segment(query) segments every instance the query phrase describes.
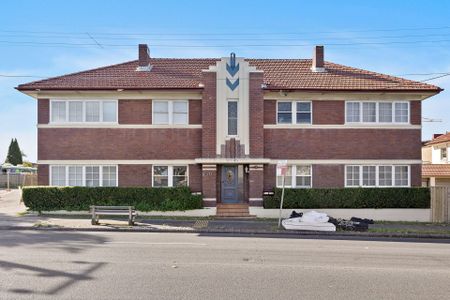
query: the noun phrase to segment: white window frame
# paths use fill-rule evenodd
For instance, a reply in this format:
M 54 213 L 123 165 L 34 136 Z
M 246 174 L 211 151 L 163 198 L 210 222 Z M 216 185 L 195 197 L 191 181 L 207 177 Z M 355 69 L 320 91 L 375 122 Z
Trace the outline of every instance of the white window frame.
M 344 183 L 346 188 L 369 188 L 373 187 L 388 188 L 392 188 L 411 187 L 411 166 L 409 165 L 388 165 L 384 164 L 380 165 L 353 165 L 349 164 L 351 165 L 345 165 L 344 168 Z M 376 185 L 374 186 L 364 186 L 363 183 L 363 166 L 375 166 L 376 175 L 375 180 L 376 178 Z M 380 186 L 379 181 L 379 167 L 382 166 L 391 166 L 392 168 L 391 176 L 392 184 L 391 186 Z M 407 185 L 403 185 L 401 186 L 395 185 L 395 167 L 407 167 L 408 169 L 408 181 Z M 358 167 L 359 167 L 359 185 L 355 186 L 356 185 L 348 185 L 347 182 L 347 166 Z
M 176 167 L 186 167 L 186 178 L 187 176 L 186 185 L 188 188 L 189 184 L 189 165 L 181 164 L 170 164 L 172 165 L 164 164 L 154 164 L 156 165 L 152 165 L 152 169 L 151 176 L 152 187 L 157 188 L 164 188 L 173 187 L 173 168 Z M 167 167 L 168 169 L 167 173 L 168 179 L 168 183 L 167 187 L 154 186 L 154 168 L 157 167 Z
M 82 167 L 82 180 L 83 184 L 80 186 L 86 186 L 86 167 L 99 167 L 99 187 L 103 187 L 103 167 L 115 167 L 116 169 L 116 187 L 120 185 L 119 184 L 118 178 L 119 179 L 118 173 L 119 175 L 119 169 L 118 165 L 82 165 L 72 164 L 70 165 L 49 165 L 49 185 L 51 186 L 53 185 L 52 180 L 52 167 L 65 167 L 65 185 L 63 185 L 67 187 L 70 186 L 69 183 L 69 167 Z
M 159 99 L 155 99 L 153 100 L 152 101 L 152 124 L 157 125 L 172 125 L 179 126 L 188 125 L 189 123 L 189 100 L 169 100 Z M 174 124 L 173 119 L 173 113 L 174 115 L 173 108 L 173 104 L 174 102 L 178 102 L 185 103 L 187 108 L 187 113 L 186 123 L 182 124 Z M 155 102 L 167 102 L 168 104 L 168 123 L 155 123 L 155 116 L 154 118 L 155 111 L 154 106 Z
M 118 124 L 119 114 L 119 104 L 117 99 L 51 99 L 50 102 L 49 112 L 50 116 L 49 121 L 50 124 L 100 124 L 98 123 L 107 124 Z M 86 102 L 100 102 L 99 112 L 100 116 L 99 117 L 99 121 L 92 121 L 86 122 Z M 82 102 L 82 121 L 69 121 L 69 102 Z M 103 106 L 104 102 L 114 102 L 116 109 L 116 121 L 110 122 L 112 121 L 104 122 L 103 119 Z M 65 106 L 66 111 L 65 116 L 65 121 L 59 121 L 57 122 L 53 121 L 53 102 L 65 102 Z
M 313 124 L 313 102 L 309 100 L 283 100 L 281 99 L 276 101 L 276 124 L 279 125 L 290 125 L 288 124 L 296 125 L 300 125 L 308 126 Z M 279 123 L 278 120 L 278 103 L 281 102 L 290 102 L 291 104 L 291 123 Z M 311 117 L 310 118 L 310 123 L 297 123 L 297 103 L 309 103 L 310 105 L 310 110 L 309 112 Z
M 292 164 L 294 165 L 287 165 L 292 168 L 291 169 L 291 184 L 290 186 L 286 185 L 285 187 L 288 188 L 305 189 L 312 188 L 313 186 L 313 169 L 312 165 L 306 164 L 300 164 L 296 165 Z M 311 184 L 310 186 L 297 186 L 297 166 L 300 167 L 308 167 L 310 168 L 310 172 Z M 278 184 L 278 177 L 281 177 L 281 175 L 278 175 L 277 170 L 276 171 L 275 177 L 276 183 L 276 187 L 279 188 L 283 188 L 281 187 L 283 186 Z
M 410 101 L 361 101 L 349 100 L 345 102 L 345 125 L 362 124 L 386 124 L 405 125 L 410 124 L 411 106 Z M 379 103 L 392 103 L 392 122 L 379 122 Z M 376 112 L 376 118 L 375 122 L 363 122 L 363 103 L 376 103 L 375 114 Z M 408 110 L 408 117 L 406 122 L 395 122 L 395 103 L 403 103 L 407 104 Z M 359 122 L 347 121 L 347 103 L 359 103 Z

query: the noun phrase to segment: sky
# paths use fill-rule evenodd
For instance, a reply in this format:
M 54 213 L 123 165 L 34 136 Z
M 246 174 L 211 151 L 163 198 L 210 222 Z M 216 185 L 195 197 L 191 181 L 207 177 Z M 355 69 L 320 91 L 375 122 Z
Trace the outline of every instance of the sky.
M 4 161 L 11 138 L 17 138 L 26 160 L 35 162 L 37 158 L 36 100 L 13 89 L 19 84 L 39 79 L 137 59 L 137 43 L 148 43 L 152 57 L 223 57 L 234 51 L 237 56 L 257 58 L 311 58 L 313 45 L 325 44 L 325 59 L 337 63 L 435 84 L 446 90 L 442 93 L 423 102 L 423 116 L 442 122 L 423 122 L 422 140 L 430 139 L 432 133 L 444 133 L 450 130 L 450 76 L 445 76 L 450 70 L 450 1 L 407 1 L 370 1 L 282 1 L 175 1 L 171 0 L 157 1 L 69 1 L 38 1 L 2 0 L 0 22 L 0 162 Z

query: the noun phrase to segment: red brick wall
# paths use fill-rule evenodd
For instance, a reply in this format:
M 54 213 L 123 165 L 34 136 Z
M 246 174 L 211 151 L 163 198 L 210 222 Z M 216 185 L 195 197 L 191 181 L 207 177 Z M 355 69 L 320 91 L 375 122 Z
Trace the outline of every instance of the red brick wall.
M 49 99 L 38 99 L 37 102 L 38 109 L 37 110 L 37 116 L 38 124 L 48 124 L 50 116 L 49 115 Z
M 264 100 L 264 124 L 276 124 L 276 100 Z
M 38 185 L 49 185 L 49 165 L 43 164 L 39 164 L 38 167 Z
M 152 124 L 152 100 L 119 100 L 119 105 L 118 109 L 119 111 L 119 115 L 118 119 L 120 124 Z
M 264 131 L 263 127 L 264 123 L 264 98 L 263 91 L 261 87 L 263 80 L 263 73 L 250 73 L 249 88 L 249 94 L 250 128 L 250 139 L 249 137 L 250 150 L 249 148 L 250 157 L 254 157 L 259 158 L 264 156 Z
M 314 100 L 312 103 L 313 124 L 345 124 L 345 101 L 331 101 L 325 100 L 327 101 Z
M 313 188 L 341 188 L 345 186 L 345 175 L 344 171 L 345 165 L 312 165 L 312 184 Z
M 202 170 L 201 165 L 194 164 L 190 164 L 189 167 L 189 188 L 190 186 L 192 192 L 201 192 L 202 190 Z
M 255 167 L 251 165 L 250 164 L 249 179 L 249 198 L 262 198 L 263 194 L 264 186 L 264 169 L 262 168 L 254 169 Z M 253 200 L 249 200 L 250 205 L 254 206 L 258 206 L 262 205 L 262 204 L 261 200 Z
M 422 102 L 420 101 L 411 101 L 410 104 L 410 120 L 411 124 L 416 125 L 421 125 L 421 121 L 422 117 L 421 110 Z
M 419 164 L 415 164 L 410 166 L 411 180 L 411 186 L 415 186 L 419 187 L 421 186 L 422 176 L 422 166 Z
M 201 135 L 202 143 L 202 158 L 212 158 L 216 157 L 216 73 L 212 72 L 202 72 L 202 81 L 205 86 L 203 90 L 202 101 L 202 137 Z
M 145 159 L 193 159 L 201 156 L 201 129 L 129 129 L 107 128 L 40 128 L 38 131 L 38 160 L 88 159 L 128 159 L 132 160 Z
M 265 157 L 276 159 L 391 159 L 421 159 L 421 133 L 420 129 L 319 129 L 265 129 Z
M 189 124 L 202 124 L 202 101 L 200 100 L 189 100 Z
M 152 187 L 152 165 L 118 165 L 118 180 L 119 186 L 126 187 L 133 187 L 137 186 L 146 187 Z
M 264 181 L 263 190 L 266 191 L 271 191 L 276 185 L 276 165 L 274 164 L 266 164 L 268 165 L 264 165 Z
M 202 169 L 202 192 L 204 200 L 203 201 L 204 206 L 215 206 L 217 201 L 217 191 L 218 193 L 217 186 L 217 177 L 218 171 L 207 167 L 204 167 L 204 169 Z M 209 198 L 215 200 L 209 200 L 204 198 Z

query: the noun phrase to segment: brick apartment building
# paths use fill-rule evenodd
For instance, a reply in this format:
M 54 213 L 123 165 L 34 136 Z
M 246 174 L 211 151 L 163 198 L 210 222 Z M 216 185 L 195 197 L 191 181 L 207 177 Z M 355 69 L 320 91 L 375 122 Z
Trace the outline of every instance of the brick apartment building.
M 205 206 L 214 206 L 218 203 L 246 203 L 250 205 L 261 205 L 263 193 L 281 184 L 281 177 L 276 175 L 277 160 L 287 160 L 289 167 L 285 185 L 294 188 L 315 188 L 368 186 L 379 187 L 421 186 L 421 101 L 442 91 L 439 87 L 324 61 L 323 46 L 314 47 L 313 59 L 247 59 L 233 56 L 219 59 L 175 59 L 151 57 L 147 45 L 139 45 L 139 59 L 119 64 L 19 85 L 18 90 L 38 100 L 38 176 L 40 185 L 85 186 L 150 186 L 159 187 L 188 185 L 193 192 L 202 192 Z

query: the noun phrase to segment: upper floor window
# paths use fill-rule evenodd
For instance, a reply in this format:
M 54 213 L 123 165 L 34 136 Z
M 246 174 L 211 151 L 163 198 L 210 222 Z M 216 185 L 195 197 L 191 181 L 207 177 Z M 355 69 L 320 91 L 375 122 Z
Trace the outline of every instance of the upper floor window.
M 309 101 L 279 101 L 277 104 L 277 124 L 312 124 L 312 103 Z
M 238 102 L 234 100 L 229 100 L 228 103 L 228 135 L 231 136 L 236 136 L 238 133 Z
M 67 100 L 52 100 L 50 108 L 51 112 L 51 123 L 65 123 L 100 122 L 117 123 L 117 101 L 115 100 Z
M 368 101 L 364 102 L 346 101 L 346 122 L 349 123 L 409 123 L 409 102 L 378 102 Z
M 447 160 L 447 147 L 443 147 L 445 148 L 441 148 L 440 151 L 440 157 L 442 161 L 443 159 L 443 161 Z
M 188 101 L 168 100 L 154 100 L 153 103 L 153 112 L 152 123 L 154 124 L 169 125 L 173 124 L 178 125 L 188 124 Z

